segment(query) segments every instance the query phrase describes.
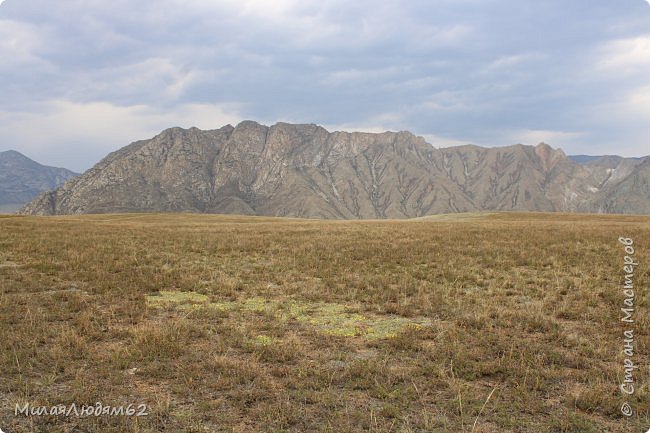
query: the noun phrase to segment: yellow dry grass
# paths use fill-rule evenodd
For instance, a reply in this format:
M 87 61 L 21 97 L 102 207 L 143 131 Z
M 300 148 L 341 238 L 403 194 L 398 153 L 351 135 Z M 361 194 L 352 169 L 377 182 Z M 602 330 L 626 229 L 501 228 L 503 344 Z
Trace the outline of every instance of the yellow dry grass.
M 8 432 L 497 432 L 643 432 L 650 426 L 648 328 L 650 217 L 527 213 L 492 213 L 437 216 L 407 221 L 328 221 L 186 214 L 138 214 L 55 217 L 0 216 L 0 427 Z M 624 400 L 617 387 L 622 377 L 622 250 L 618 236 L 634 237 L 637 247 L 635 353 L 635 394 L 627 399 L 637 412 L 626 420 L 618 410 Z M 150 409 L 147 417 L 14 417 L 15 404 L 147 404 Z

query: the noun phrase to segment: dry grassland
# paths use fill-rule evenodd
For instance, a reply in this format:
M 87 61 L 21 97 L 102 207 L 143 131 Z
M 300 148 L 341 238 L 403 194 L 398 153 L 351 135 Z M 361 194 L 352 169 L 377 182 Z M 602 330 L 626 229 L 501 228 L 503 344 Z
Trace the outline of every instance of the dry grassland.
M 650 427 L 649 350 L 650 217 L 498 213 L 433 217 L 407 221 L 319 221 L 179 214 L 105 215 L 58 217 L 0 217 L 0 427 L 8 433 L 31 432 L 469 432 L 643 433 Z M 14 416 L 15 406 L 92 405 L 97 402 L 112 406 L 148 404 L 148 416 Z M 635 324 L 627 326 L 621 322 L 623 249 L 618 236 L 634 237 L 639 265 L 635 275 L 636 299 Z M 636 412 L 629 420 L 619 413 L 624 398 L 618 388 L 623 378 L 623 330 L 632 326 L 635 333 L 635 394 L 627 399 Z

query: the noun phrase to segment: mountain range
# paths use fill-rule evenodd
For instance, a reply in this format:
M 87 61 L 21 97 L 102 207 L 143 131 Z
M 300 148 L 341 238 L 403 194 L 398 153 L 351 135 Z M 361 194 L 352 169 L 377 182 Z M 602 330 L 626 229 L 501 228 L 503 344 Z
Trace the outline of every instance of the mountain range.
M 196 212 L 349 219 L 372 218 L 410 218 L 439 213 L 497 210 L 629 213 L 650 213 L 650 157 L 641 158 L 566 156 L 563 151 L 542 143 L 535 146 L 518 145 L 489 148 L 471 145 L 437 148 L 409 132 L 362 133 L 330 132 L 318 125 L 278 123 L 270 127 L 251 121 L 243 121 L 235 127 L 228 125 L 216 130 L 169 128 L 152 139 L 138 141 L 110 154 L 82 175 L 71 179 L 54 191 L 45 192 L 21 209 L 20 213 L 41 215 L 124 212 Z
M 38 196 L 41 192 L 58 188 L 67 180 L 79 174 L 66 169 L 46 166 L 40 164 L 14 150 L 0 151 L 0 211 L 10 212 L 16 210 L 29 201 Z

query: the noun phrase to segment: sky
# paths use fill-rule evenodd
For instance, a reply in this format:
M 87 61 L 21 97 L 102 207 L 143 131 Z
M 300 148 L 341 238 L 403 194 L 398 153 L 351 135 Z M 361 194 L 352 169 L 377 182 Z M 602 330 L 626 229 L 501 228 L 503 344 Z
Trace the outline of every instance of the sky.
M 381 132 L 407 130 L 426 138 L 433 146 L 444 147 L 470 143 L 485 146 L 547 143 L 570 154 L 640 156 L 650 154 L 650 0 L 381 0 L 140 0 L 136 2 L 123 0 L 0 0 L 0 150 L 16 149 L 41 163 L 84 171 L 109 153 L 137 140 L 150 138 L 169 127 L 212 129 L 250 119 L 269 125 L 279 122 L 316 123 L 330 130 Z

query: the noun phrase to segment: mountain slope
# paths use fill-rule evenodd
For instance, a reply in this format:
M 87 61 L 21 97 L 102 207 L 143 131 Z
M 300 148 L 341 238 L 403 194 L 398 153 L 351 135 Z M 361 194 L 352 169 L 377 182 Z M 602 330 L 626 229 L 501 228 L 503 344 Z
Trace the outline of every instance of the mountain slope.
M 56 214 L 159 211 L 179 211 L 326 218 L 406 218 L 438 213 L 502 210 L 574 211 L 594 207 L 595 198 L 605 199 L 602 190 L 604 168 L 591 169 L 567 158 L 561 150 L 555 150 L 543 143 L 535 147 L 519 145 L 497 148 L 466 146 L 438 149 L 408 132 L 363 133 L 329 132 L 320 126 L 279 123 L 269 127 L 245 120 L 235 127 L 228 125 L 216 130 L 170 128 L 150 140 L 139 141 L 109 155 L 89 171 L 55 191 L 43 194 L 21 211 L 27 214 Z M 637 208 L 631 203 L 625 205 L 625 210 L 633 211 Z M 614 204 L 606 210 L 615 211 L 619 208 Z
M 598 212 L 609 213 L 613 212 L 620 213 L 627 213 L 650 214 L 650 158 L 644 158 L 640 163 L 635 165 L 630 171 L 630 173 L 622 177 L 620 181 L 612 184 L 598 192 L 598 197 L 587 211 Z
M 43 191 L 55 189 L 60 186 L 67 180 L 79 174 L 66 169 L 44 166 L 13 150 L 0 152 L 0 205 L 7 207 L 18 206 L 32 200 Z

